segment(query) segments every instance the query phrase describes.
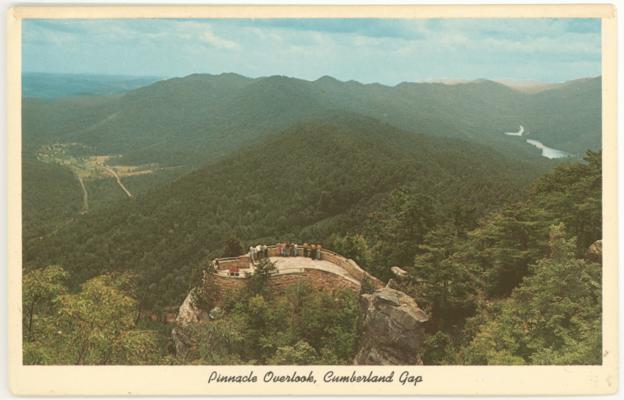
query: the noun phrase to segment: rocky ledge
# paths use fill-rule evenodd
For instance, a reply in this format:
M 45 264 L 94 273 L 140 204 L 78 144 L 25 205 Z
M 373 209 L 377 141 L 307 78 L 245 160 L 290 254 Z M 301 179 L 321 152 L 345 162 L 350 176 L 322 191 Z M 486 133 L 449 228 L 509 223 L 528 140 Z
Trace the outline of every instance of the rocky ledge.
M 413 298 L 402 292 L 388 287 L 377 290 L 371 294 L 363 294 L 360 299 L 360 303 L 364 316 L 362 342 L 354 360 L 356 365 L 422 365 L 421 357 L 425 335 L 423 324 L 429 319 L 426 313 L 420 309 Z

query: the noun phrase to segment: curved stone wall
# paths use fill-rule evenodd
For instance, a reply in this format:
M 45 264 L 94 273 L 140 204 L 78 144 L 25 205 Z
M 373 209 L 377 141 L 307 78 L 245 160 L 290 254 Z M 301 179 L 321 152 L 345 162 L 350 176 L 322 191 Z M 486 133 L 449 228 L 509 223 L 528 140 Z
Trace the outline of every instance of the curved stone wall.
M 367 277 L 376 288 L 384 287 L 383 282 L 360 267 L 356 262 L 330 250 L 321 248 L 321 259 L 332 263 L 340 267 L 347 272 L 350 277 L 360 282 Z M 213 266 L 217 272 L 224 271 L 234 268 L 239 270 L 251 268 L 251 259 L 249 253 L 237 257 L 219 258 L 213 260 Z M 269 257 L 275 257 L 279 256 L 277 245 L 267 246 L 268 250 Z M 245 275 L 240 275 L 239 278 Z

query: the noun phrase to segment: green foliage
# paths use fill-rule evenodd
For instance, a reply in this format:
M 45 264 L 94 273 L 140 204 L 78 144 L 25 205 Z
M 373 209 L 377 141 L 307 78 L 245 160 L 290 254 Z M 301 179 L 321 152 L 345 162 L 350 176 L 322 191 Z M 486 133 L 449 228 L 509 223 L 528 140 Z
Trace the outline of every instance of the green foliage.
M 228 239 L 225 243 L 224 249 L 222 257 L 236 257 L 241 255 L 244 253 L 243 248 L 239 239 L 233 237 Z
M 223 301 L 225 312 L 224 316 L 218 319 L 199 323 L 188 327 L 186 336 L 192 338 L 193 344 L 187 353 L 179 356 L 186 362 L 199 364 L 350 364 L 358 341 L 358 326 L 360 315 L 357 294 L 350 290 L 339 290 L 332 292 L 317 290 L 306 284 L 296 284 L 286 288 L 285 292 L 250 295 L 248 291 L 241 293 L 229 293 Z
M 360 267 L 367 268 L 371 264 L 372 255 L 367 242 L 363 235 L 359 234 L 347 234 L 343 236 L 337 236 L 332 240 L 331 248 L 336 252 L 346 257 L 355 261 Z
M 68 275 L 60 266 L 49 266 L 48 267 L 31 271 L 25 274 L 23 278 L 22 292 L 24 339 L 28 341 L 32 341 L 36 338 L 39 323 L 44 326 L 47 324 L 45 317 L 55 313 L 57 308 L 56 299 L 67 292 L 65 285 Z
M 314 348 L 304 340 L 300 340 L 293 346 L 283 346 L 278 348 L 275 354 L 267 363 L 271 365 L 313 365 L 318 363 L 318 355 Z
M 343 238 L 348 231 L 352 240 L 348 245 L 361 254 L 352 254 L 366 267 L 370 256 L 369 272 L 385 280 L 392 265 L 409 265 L 428 230 L 438 222 L 452 216 L 458 204 L 469 203 L 478 205 L 477 215 L 481 216 L 504 201 L 517 197 L 518 192 L 540 169 L 523 163 L 511 161 L 485 148 L 458 141 L 435 139 L 403 132 L 375 121 L 352 115 L 337 115 L 325 121 L 306 122 L 274 136 L 270 140 L 203 168 L 147 194 L 110 209 L 93 210 L 49 236 L 26 244 L 23 255 L 28 264 L 38 266 L 59 263 L 71 273 L 73 287 L 99 274 L 118 271 L 131 271 L 137 274 L 138 296 L 141 308 L 157 311 L 179 305 L 193 285 L 192 275 L 206 260 L 223 255 L 224 238 L 235 237 L 246 243 L 271 243 L 286 239 L 319 243 L 329 249 L 332 236 Z M 331 194 L 334 206 L 324 210 L 317 207 L 322 191 Z M 227 255 L 240 255 L 238 246 Z
M 360 284 L 360 294 L 369 294 L 374 292 L 375 291 L 375 287 L 372 282 L 370 278 L 368 276 L 364 276 L 361 281 Z
M 22 182 L 23 192 L 22 205 L 23 209 L 22 218 L 24 241 L 37 240 L 52 231 L 57 227 L 69 221 L 80 212 L 82 204 L 82 192 L 78 181 L 70 170 L 54 164 L 46 164 L 25 153 L 22 163 Z
M 131 289 L 128 277 L 107 275 L 96 277 L 84 283 L 79 293 L 69 293 L 61 283 L 67 274 L 58 267 L 49 267 L 44 270 L 36 270 L 26 275 L 24 281 L 25 300 L 32 304 L 39 304 L 44 301 L 48 301 L 48 308 L 38 308 L 37 335 L 26 335 L 24 350 L 24 364 L 86 365 L 101 364 L 132 364 L 157 363 L 160 355 L 154 332 L 137 328 L 136 323 L 138 310 L 134 299 L 128 296 L 127 291 Z M 29 332 L 29 323 L 24 321 L 25 332 Z
M 595 363 L 600 361 L 600 319 L 599 300 L 600 288 L 599 269 L 576 258 L 583 255 L 590 244 L 601 238 L 601 171 L 599 154 L 588 152 L 583 163 L 565 164 L 536 181 L 526 199 L 509 205 L 481 219 L 476 228 L 468 232 L 459 231 L 455 224 L 447 222 L 431 229 L 417 249 L 413 265 L 405 267 L 411 274 L 404 287 L 431 316 L 427 329 L 429 334 L 424 358 L 429 363 L 517 364 L 552 363 Z M 552 321 L 530 336 L 528 328 L 539 316 L 551 314 Z M 588 271 L 594 275 L 574 284 L 563 284 L 564 293 L 554 287 L 562 282 L 581 279 Z M 562 224 L 572 223 L 567 230 L 572 238 L 563 242 Z M 567 308 L 561 309 L 552 304 L 546 311 L 545 303 L 561 304 L 563 298 Z M 558 325 L 556 321 L 562 318 L 574 322 Z M 591 289 L 596 291 L 586 295 L 590 300 L 578 297 Z M 465 348 L 469 348 L 463 356 L 458 354 Z M 532 304 L 539 297 L 542 304 Z M 546 286 L 550 278 L 553 288 Z M 573 316 L 570 310 L 580 313 Z M 551 277 L 544 275 L 547 269 Z
M 429 312 L 433 317 L 430 322 L 430 329 L 439 329 L 445 331 L 455 331 L 461 324 L 463 320 L 474 312 L 474 303 L 483 289 L 483 280 L 479 274 L 479 265 L 471 259 L 471 247 L 465 245 L 461 242 L 459 234 L 453 225 L 445 224 L 431 231 L 426 237 L 424 244 L 419 246 L 420 253 L 415 257 L 413 266 L 407 268 L 412 278 L 412 282 L 407 289 L 415 298 L 420 306 Z
M 344 83 L 327 78 L 312 82 L 280 77 L 253 79 L 226 73 L 220 76 L 198 75 L 164 81 L 114 97 L 45 100 L 24 99 L 23 117 L 24 297 L 24 361 L 29 364 L 116 363 L 311 363 L 342 364 L 350 362 L 358 337 L 359 306 L 354 292 L 324 293 L 298 284 L 279 295 L 268 290 L 271 265 L 262 264 L 246 291 L 222 299 L 225 317 L 195 327 L 199 340 L 184 360 L 160 357 L 166 344 L 158 332 L 143 319 L 139 310 L 157 314 L 181 303 L 210 258 L 241 255 L 242 243 L 269 243 L 284 240 L 320 243 L 353 259 L 378 278 L 387 279 L 394 264 L 409 270 L 410 278 L 401 285 L 431 314 L 425 359 L 428 363 L 595 363 L 599 358 L 599 321 L 591 265 L 584 276 L 579 258 L 594 240 L 601 238 L 601 154 L 589 152 L 582 162 L 565 163 L 526 190 L 529 182 L 555 163 L 539 157 L 532 148 L 500 133 L 522 123 L 545 144 L 573 152 L 600 147 L 600 78 L 585 80 L 533 95 L 524 94 L 487 80 L 463 85 L 403 84 L 393 87 Z M 33 154 L 40 145 L 70 141 L 93 146 L 99 154 L 121 154 L 116 163 L 153 162 L 173 168 L 151 176 L 126 179 L 136 198 L 121 200 L 112 181 L 86 182 L 95 206 L 87 215 L 79 215 L 81 197 L 78 183 L 68 170 L 36 161 Z M 557 271 L 565 283 L 572 273 L 582 277 L 579 298 L 557 290 L 547 268 Z M 199 307 L 210 309 L 217 303 L 215 283 L 209 280 L 192 294 Z M 563 222 L 573 242 L 553 242 L 548 229 Z M 544 322 L 539 329 L 519 317 Z M 541 315 L 525 308 L 534 300 Z M 543 304 L 561 301 L 560 305 L 547 310 Z M 370 291 L 369 282 L 363 282 L 362 292 Z M 62 264 L 68 274 L 53 266 Z
M 253 274 L 249 278 L 248 286 L 249 290 L 252 295 L 260 294 L 264 294 L 266 292 L 267 286 L 269 279 L 273 274 L 277 272 L 275 264 L 268 259 L 262 259 L 255 265 L 255 269 Z
M 103 154 L 122 154 L 126 162 L 155 162 L 172 165 L 191 164 L 198 165 L 233 150 L 250 141 L 262 141 L 273 132 L 282 130 L 298 122 L 326 116 L 334 110 L 341 110 L 379 119 L 398 128 L 440 136 L 456 137 L 481 143 L 525 157 L 535 151 L 523 141 L 501 135 L 506 130 L 513 129 L 522 123 L 533 136 L 546 144 L 574 153 L 600 148 L 601 82 L 600 77 L 574 82 L 536 94 L 523 93 L 494 82 L 485 80 L 456 85 L 432 83 L 403 84 L 392 87 L 341 82 L 331 78 L 312 82 L 277 76 L 253 79 L 234 74 L 195 74 L 182 78 L 163 80 L 118 96 L 81 97 L 78 101 L 71 98 L 48 101 L 24 99 L 25 138 L 52 136 L 58 140 L 75 141 L 94 146 Z
M 411 194 L 408 187 L 393 191 L 382 205 L 380 212 L 373 213 L 371 223 L 375 228 L 370 230 L 376 234 L 377 242 L 374 248 L 375 253 L 382 256 L 376 260 L 376 265 L 384 265 L 389 266 L 398 265 L 402 266 L 411 264 L 414 258 L 417 246 L 422 243 L 427 232 L 433 228 L 437 219 L 433 205 L 433 198 L 415 193 L 417 188 L 412 187 Z M 388 272 L 379 275 L 383 278 L 388 278 Z
M 203 274 L 203 276 L 199 286 L 195 287 L 191 290 L 191 298 L 194 305 L 200 309 L 208 312 L 216 305 L 220 295 L 220 290 L 215 280 L 213 268 L 208 268 Z
M 473 364 L 542 364 L 546 365 L 601 364 L 601 269 L 599 265 L 576 258 L 574 239 L 566 239 L 563 223 L 550 228 L 550 255 L 532 266 L 532 272 L 512 294 L 498 306 L 493 318 L 483 325 L 464 353 L 465 362 Z

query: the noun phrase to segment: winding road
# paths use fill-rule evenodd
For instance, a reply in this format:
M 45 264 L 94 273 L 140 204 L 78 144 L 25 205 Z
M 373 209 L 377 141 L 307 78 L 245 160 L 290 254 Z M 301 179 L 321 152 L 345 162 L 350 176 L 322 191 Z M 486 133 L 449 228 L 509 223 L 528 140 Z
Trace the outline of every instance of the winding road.
M 78 174 L 76 172 L 76 176 L 81 186 L 83 193 L 83 209 L 79 212 L 83 214 L 87 213 L 89 208 L 88 203 L 88 195 L 85 184 L 84 183 L 82 177 Z
M 117 182 L 121 188 L 127 195 L 130 198 L 134 196 L 129 192 L 129 191 L 123 184 L 121 181 L 121 180 L 117 173 L 111 168 L 107 166 L 104 166 L 105 169 L 115 177 Z

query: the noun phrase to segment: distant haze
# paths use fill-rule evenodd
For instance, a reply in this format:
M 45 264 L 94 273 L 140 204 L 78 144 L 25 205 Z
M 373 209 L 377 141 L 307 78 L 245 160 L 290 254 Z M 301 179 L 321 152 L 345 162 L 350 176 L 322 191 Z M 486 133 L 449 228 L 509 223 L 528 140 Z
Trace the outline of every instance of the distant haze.
M 198 72 L 212 73 L 233 72 L 252 77 L 282 75 L 311 80 L 328 75 L 344 81 L 353 80 L 365 83 L 375 82 L 390 85 L 406 82 L 445 80 L 449 82 L 486 78 L 530 91 L 545 88 L 548 84 L 601 74 L 600 19 L 501 19 L 449 20 L 436 19 L 418 20 L 380 19 L 294 19 L 172 20 L 147 19 L 143 20 L 25 20 L 23 26 L 23 71 L 74 74 L 84 73 L 110 75 L 175 77 Z

